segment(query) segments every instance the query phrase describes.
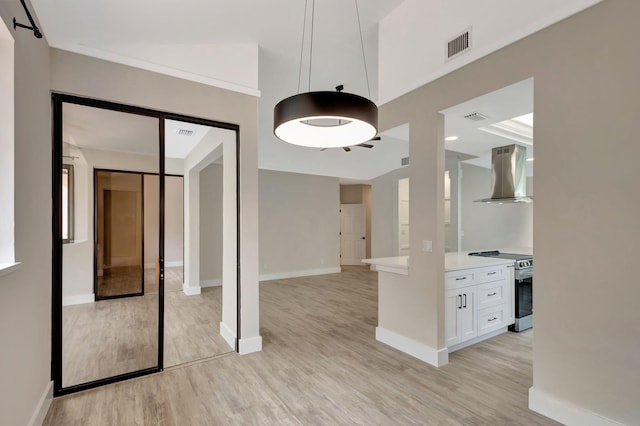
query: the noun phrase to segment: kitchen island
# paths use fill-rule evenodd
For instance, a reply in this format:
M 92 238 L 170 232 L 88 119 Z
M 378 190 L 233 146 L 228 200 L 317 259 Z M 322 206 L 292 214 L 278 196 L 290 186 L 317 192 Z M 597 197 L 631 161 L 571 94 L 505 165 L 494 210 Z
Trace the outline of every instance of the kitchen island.
M 444 297 L 444 318 L 445 348 L 435 348 L 420 341 L 422 319 L 411 321 L 398 319 L 398 312 L 406 306 L 419 317 L 420 310 L 412 309 L 419 300 L 411 300 L 406 294 L 417 294 L 423 291 L 414 289 L 417 283 L 411 281 L 410 272 L 410 260 L 408 256 L 401 256 L 365 259 L 361 262 L 371 265 L 371 269 L 378 272 L 378 325 L 376 329 L 376 339 L 435 366 L 445 365 L 448 361 L 448 353 L 506 331 L 509 324 L 513 323 L 513 260 L 490 257 L 469 256 L 469 252 L 454 252 L 445 254 L 443 293 Z M 531 249 L 507 249 L 513 252 L 527 253 Z M 435 312 L 442 308 L 436 308 L 433 301 L 427 311 Z M 443 306 L 437 301 L 436 306 Z

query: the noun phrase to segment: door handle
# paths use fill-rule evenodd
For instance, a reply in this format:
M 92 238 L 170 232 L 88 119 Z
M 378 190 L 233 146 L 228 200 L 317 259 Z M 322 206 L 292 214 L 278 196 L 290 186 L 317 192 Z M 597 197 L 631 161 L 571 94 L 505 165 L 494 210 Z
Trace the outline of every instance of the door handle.
M 458 309 L 462 309 L 462 295 L 458 295 L 459 301 Z
M 467 306 L 467 297 L 466 292 L 464 295 L 463 293 L 464 301 L 464 306 L 462 307 L 466 308 Z

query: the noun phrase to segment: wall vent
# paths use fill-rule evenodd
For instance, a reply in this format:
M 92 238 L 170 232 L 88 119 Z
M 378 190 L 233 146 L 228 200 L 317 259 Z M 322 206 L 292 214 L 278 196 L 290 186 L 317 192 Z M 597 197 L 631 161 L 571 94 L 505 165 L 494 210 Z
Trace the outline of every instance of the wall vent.
M 178 135 L 183 136 L 191 136 L 195 133 L 193 130 L 185 129 L 179 129 L 177 132 Z
M 402 166 L 406 166 L 409 165 L 409 157 L 405 157 L 401 159 L 401 164 Z
M 454 37 L 446 42 L 446 60 L 450 60 L 462 54 L 471 49 L 471 27 L 460 34 Z
M 478 112 L 474 112 L 464 116 L 464 118 L 474 121 L 480 121 L 488 119 L 488 117 Z

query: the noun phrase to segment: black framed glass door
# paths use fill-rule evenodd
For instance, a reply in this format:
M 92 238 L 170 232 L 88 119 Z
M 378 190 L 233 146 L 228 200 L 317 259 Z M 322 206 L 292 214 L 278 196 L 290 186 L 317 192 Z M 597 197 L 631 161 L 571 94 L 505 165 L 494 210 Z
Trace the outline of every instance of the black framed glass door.
M 163 273 L 157 273 L 163 269 L 164 118 L 143 110 L 101 101 L 54 94 L 53 98 L 54 250 L 52 372 L 55 394 L 60 395 L 162 370 Z M 69 175 L 63 180 L 62 170 L 66 166 L 73 166 L 73 206 L 66 206 L 70 197 L 62 197 L 64 184 L 69 185 Z M 74 231 L 74 238 L 63 243 L 61 232 L 71 227 Z M 158 194 L 153 203 L 145 203 L 145 191 Z M 160 178 L 145 183 L 144 174 L 154 174 Z M 55 214 L 64 211 L 74 211 L 73 215 Z M 145 240 L 157 241 L 153 248 Z M 62 223 L 70 218 L 73 224 Z
M 180 340 L 165 338 L 165 281 L 167 272 L 179 281 L 171 284 L 186 297 L 202 292 L 206 297 L 232 291 L 236 314 L 240 301 L 238 257 L 240 248 L 239 159 L 239 126 L 71 95 L 53 93 L 52 98 L 53 124 L 52 191 L 53 195 L 52 318 L 52 378 L 54 382 L 54 397 L 160 371 L 164 368 L 165 340 L 181 347 Z M 219 290 L 202 288 L 206 284 L 215 284 L 216 275 L 199 277 L 200 272 L 193 264 L 203 263 L 191 253 L 184 256 L 185 268 L 174 264 L 182 259 L 182 244 L 175 244 L 165 253 L 165 228 L 166 201 L 176 208 L 175 197 L 184 198 L 184 208 L 193 207 L 181 191 L 169 188 L 170 200 L 166 198 L 166 177 L 174 184 L 188 186 L 183 180 L 198 178 L 202 171 L 205 181 L 211 177 L 206 164 L 222 161 L 218 154 L 225 151 L 224 165 L 234 172 L 235 177 L 224 175 L 225 217 L 233 227 L 226 226 L 223 238 L 233 250 L 228 255 L 224 268 L 227 277 Z M 168 156 L 164 141 L 177 123 L 181 129 L 186 122 L 200 127 L 207 138 L 186 151 L 184 142 L 177 145 L 179 153 Z M 240 324 L 238 315 L 235 340 L 221 339 L 228 350 L 237 350 Z M 180 223 L 181 214 L 169 210 L 169 222 Z M 212 334 L 219 335 L 217 318 L 208 325 Z M 178 227 L 174 224 L 167 235 L 170 241 L 175 241 Z M 201 192 L 205 196 L 212 190 L 211 183 L 206 183 Z M 199 225 L 195 223 L 183 232 L 197 232 Z M 234 243 L 228 232 L 235 226 Z M 169 270 L 165 269 L 166 253 L 169 257 Z M 175 318 L 185 313 L 174 309 Z M 185 362 L 182 356 L 172 363 Z M 227 210 L 236 213 L 227 217 Z M 170 165 L 167 175 L 165 161 Z

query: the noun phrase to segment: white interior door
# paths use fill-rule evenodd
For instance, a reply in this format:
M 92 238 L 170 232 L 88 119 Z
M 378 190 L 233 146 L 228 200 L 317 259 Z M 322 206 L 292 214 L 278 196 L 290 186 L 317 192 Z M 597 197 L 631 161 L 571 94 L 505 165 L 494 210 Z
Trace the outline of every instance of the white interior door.
M 361 260 L 366 257 L 366 223 L 365 208 L 363 204 L 342 204 L 340 212 L 341 260 L 341 265 L 361 265 Z

